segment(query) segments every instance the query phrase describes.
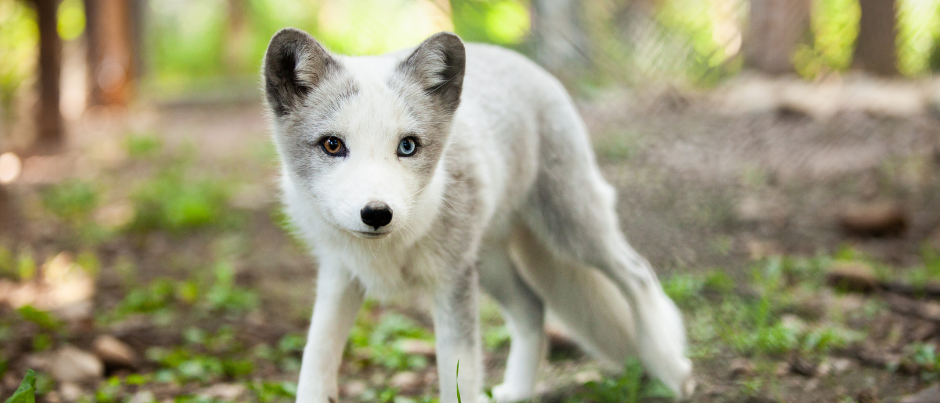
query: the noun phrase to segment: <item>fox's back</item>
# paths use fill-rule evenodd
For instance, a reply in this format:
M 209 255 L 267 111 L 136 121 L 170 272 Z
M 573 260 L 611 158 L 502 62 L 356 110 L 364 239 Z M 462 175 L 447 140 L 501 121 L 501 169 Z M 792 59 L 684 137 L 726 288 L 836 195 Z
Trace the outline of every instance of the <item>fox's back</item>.
M 574 149 L 590 147 L 582 131 L 562 132 L 568 139 L 548 139 L 558 131 L 547 130 L 554 120 L 552 114 L 572 113 L 574 106 L 567 92 L 557 79 L 521 54 L 494 46 L 479 44 L 466 44 L 467 60 L 461 103 L 456 113 L 452 143 L 452 158 L 478 158 L 480 173 L 487 181 L 489 201 L 499 210 L 508 213 L 524 201 L 531 189 L 540 168 L 556 157 L 568 158 L 557 154 L 551 144 L 569 142 Z

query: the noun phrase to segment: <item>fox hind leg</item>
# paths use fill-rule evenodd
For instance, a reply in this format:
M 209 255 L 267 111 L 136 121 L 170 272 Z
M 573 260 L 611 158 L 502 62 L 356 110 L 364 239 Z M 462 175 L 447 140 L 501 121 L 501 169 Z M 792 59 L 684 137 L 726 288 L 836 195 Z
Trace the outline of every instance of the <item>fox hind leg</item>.
M 512 402 L 532 399 L 538 367 L 543 354 L 545 341 L 544 324 L 544 306 L 542 300 L 520 277 L 508 253 L 508 241 L 489 242 L 481 252 L 479 264 L 481 286 L 486 292 L 498 302 L 511 337 L 511 344 L 503 383 L 493 388 L 493 397 L 498 402 Z

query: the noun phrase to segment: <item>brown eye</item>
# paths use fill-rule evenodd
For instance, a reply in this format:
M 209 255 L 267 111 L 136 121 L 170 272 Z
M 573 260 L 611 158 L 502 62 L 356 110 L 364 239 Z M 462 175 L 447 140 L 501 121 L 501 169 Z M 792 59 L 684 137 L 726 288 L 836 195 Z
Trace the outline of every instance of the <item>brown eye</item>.
M 338 137 L 330 136 L 321 141 L 321 146 L 326 153 L 331 156 L 344 156 L 346 151 L 345 147 L 342 141 Z

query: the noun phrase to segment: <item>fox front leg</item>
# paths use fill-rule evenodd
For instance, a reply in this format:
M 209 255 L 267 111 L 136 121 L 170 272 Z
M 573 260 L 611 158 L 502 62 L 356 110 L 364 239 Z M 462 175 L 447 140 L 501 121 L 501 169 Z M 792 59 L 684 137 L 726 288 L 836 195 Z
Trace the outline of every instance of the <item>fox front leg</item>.
M 357 313 L 361 307 L 364 293 L 360 284 L 343 271 L 321 267 L 317 282 L 317 292 L 311 324 L 303 354 L 296 403 L 338 403 L 338 373 L 345 344 Z
M 458 385 L 462 402 L 476 403 L 480 400 L 483 383 L 478 301 L 478 273 L 472 265 L 468 265 L 454 277 L 453 281 L 437 293 L 433 312 L 436 343 L 436 351 L 441 403 L 458 403 L 457 391 Z M 458 378 L 457 371 L 458 361 L 460 366 Z

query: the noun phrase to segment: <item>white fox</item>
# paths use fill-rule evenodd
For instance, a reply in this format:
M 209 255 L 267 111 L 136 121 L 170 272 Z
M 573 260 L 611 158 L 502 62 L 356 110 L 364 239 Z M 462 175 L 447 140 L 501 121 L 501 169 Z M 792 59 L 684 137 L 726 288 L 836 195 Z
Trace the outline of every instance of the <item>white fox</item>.
M 382 299 L 427 297 L 432 303 L 441 403 L 456 403 L 458 382 L 464 402 L 483 401 L 482 357 L 477 303 L 480 286 L 500 304 L 512 339 L 504 381 L 491 391 L 498 402 L 532 399 L 538 366 L 543 354 L 545 312 L 550 310 L 586 350 L 613 368 L 620 368 L 629 356 L 638 356 L 650 372 L 683 398 L 693 392 L 692 364 L 685 355 L 686 339 L 680 312 L 663 291 L 649 263 L 631 248 L 620 231 L 615 208 L 615 190 L 602 179 L 583 123 L 563 86 L 547 72 L 518 54 L 497 47 L 464 43 L 451 32 L 433 35 L 416 48 L 374 57 L 349 57 L 332 54 L 307 33 L 289 27 L 273 35 L 263 62 L 264 87 L 276 144 L 282 163 L 282 193 L 288 214 L 320 263 L 315 306 L 299 379 L 298 403 L 338 402 L 338 374 L 345 342 L 366 294 Z

